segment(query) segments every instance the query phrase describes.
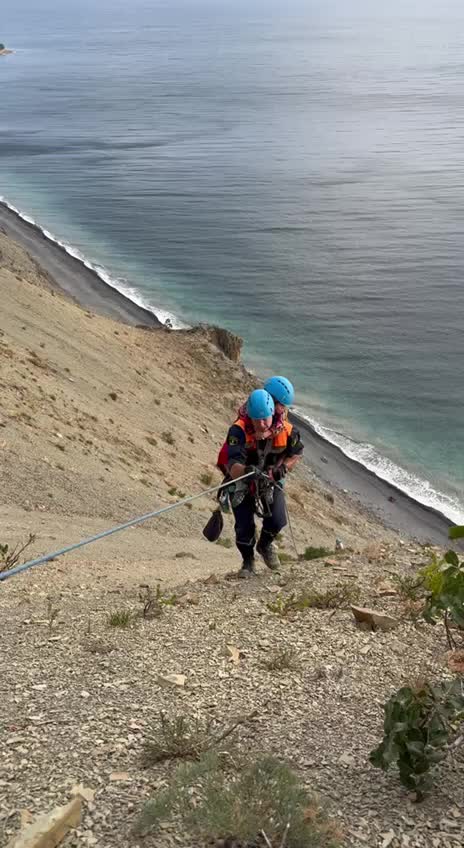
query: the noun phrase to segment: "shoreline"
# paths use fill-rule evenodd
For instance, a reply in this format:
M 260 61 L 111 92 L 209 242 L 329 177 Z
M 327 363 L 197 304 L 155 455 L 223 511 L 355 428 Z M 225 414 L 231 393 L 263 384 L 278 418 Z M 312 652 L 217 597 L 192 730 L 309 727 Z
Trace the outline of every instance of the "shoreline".
M 0 229 L 9 238 L 19 243 L 46 274 L 56 289 L 69 297 L 83 308 L 130 325 L 142 324 L 151 327 L 162 327 L 163 325 L 153 312 L 137 304 L 108 283 L 92 268 L 85 264 L 83 260 L 73 256 L 57 241 L 48 237 L 38 225 L 27 220 L 14 210 L 4 201 L 0 201 Z
M 454 523 L 437 510 L 422 504 L 392 484 L 384 480 L 360 463 L 344 454 L 342 450 L 319 434 L 302 417 L 291 415 L 304 436 L 306 465 L 322 482 L 338 491 L 341 497 L 349 497 L 388 528 L 397 531 L 401 536 L 440 545 L 447 545 L 448 529 Z M 93 269 L 67 251 L 64 246 L 46 235 L 38 225 L 28 221 L 2 201 L 0 205 L 0 229 L 8 237 L 21 245 L 46 274 L 51 285 L 85 309 L 127 324 L 162 328 L 163 324 L 152 312 L 138 305 L 108 283 Z
M 437 510 L 421 503 L 399 488 L 381 478 L 361 463 L 349 457 L 337 446 L 325 439 L 307 422 L 298 415 L 292 414 L 291 418 L 302 433 L 306 456 L 311 469 L 319 480 L 355 501 L 389 529 L 397 531 L 401 536 L 416 540 L 449 547 L 448 530 L 455 523 Z

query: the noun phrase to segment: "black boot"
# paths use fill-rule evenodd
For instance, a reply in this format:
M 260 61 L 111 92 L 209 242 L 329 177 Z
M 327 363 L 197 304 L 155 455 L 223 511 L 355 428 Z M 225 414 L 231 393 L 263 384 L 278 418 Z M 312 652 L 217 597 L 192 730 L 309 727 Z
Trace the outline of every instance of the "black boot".
M 281 563 L 276 548 L 273 543 L 273 536 L 268 532 L 263 530 L 257 545 L 257 551 L 262 557 L 267 567 L 271 570 L 275 571 L 279 569 Z
M 241 579 L 247 579 L 255 575 L 255 563 L 253 558 L 248 558 L 243 560 L 241 569 L 238 573 L 238 577 Z

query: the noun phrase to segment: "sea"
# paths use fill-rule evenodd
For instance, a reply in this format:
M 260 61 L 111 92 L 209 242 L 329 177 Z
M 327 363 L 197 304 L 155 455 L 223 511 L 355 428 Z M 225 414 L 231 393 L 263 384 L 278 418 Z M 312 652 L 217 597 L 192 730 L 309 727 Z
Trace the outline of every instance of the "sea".
M 177 327 L 198 322 L 218 323 L 243 337 L 245 363 L 260 375 L 285 374 L 296 384 L 297 408 L 321 434 L 380 476 L 459 523 L 464 520 L 464 4 L 459 0 L 296 0 L 31 0 L 1 0 L 0 40 L 15 53 L 0 57 L 0 197 L 98 270 L 104 280 Z

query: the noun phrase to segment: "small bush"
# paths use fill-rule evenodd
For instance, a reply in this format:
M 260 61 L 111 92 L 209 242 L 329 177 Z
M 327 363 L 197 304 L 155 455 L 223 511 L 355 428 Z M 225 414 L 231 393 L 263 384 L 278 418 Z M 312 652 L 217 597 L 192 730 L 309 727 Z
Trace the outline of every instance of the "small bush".
M 279 594 L 275 599 L 267 604 L 269 610 L 283 617 L 312 608 L 317 609 L 336 609 L 345 608 L 356 602 L 359 598 L 359 588 L 355 585 L 348 583 L 337 583 L 335 586 L 323 591 L 312 590 L 308 591 L 304 590 L 299 594 L 293 593 L 288 596 L 283 596 Z
M 205 487 L 209 487 L 211 484 L 213 480 L 213 474 L 208 472 L 209 473 L 203 473 L 200 477 L 200 481 Z
M 24 543 L 19 543 L 11 550 L 8 544 L 0 545 L 0 572 L 8 571 L 18 565 L 22 555 L 29 546 L 34 543 L 36 538 L 34 534 L 29 534 L 28 540 Z
M 171 496 L 175 496 L 177 493 L 177 486 L 176 488 L 175 486 L 168 489 L 168 494 Z
M 54 606 L 53 600 L 51 596 L 47 596 L 47 617 L 46 619 L 50 634 L 53 630 L 53 626 L 58 617 L 60 610 L 58 607 Z
M 406 686 L 398 690 L 385 705 L 384 734 L 383 742 L 370 754 L 370 761 L 373 765 L 387 771 L 391 764 L 397 763 L 401 783 L 409 790 L 414 790 L 418 801 L 422 800 L 426 792 L 433 785 L 433 775 L 436 765 L 446 757 L 451 739 L 464 716 L 464 701 L 463 680 L 457 679 L 452 682 L 433 684 L 424 681 L 413 687 Z
M 174 437 L 170 431 L 164 431 L 161 435 L 161 437 L 166 444 L 170 445 L 174 445 L 175 443 Z
M 174 606 L 177 602 L 177 595 L 168 595 L 163 593 L 158 583 L 155 593 L 149 585 L 143 585 L 139 594 L 139 599 L 142 605 L 142 617 L 148 620 L 156 618 L 161 616 L 165 607 L 170 606 Z
M 216 542 L 216 544 L 225 548 L 228 549 L 232 548 L 233 544 L 233 542 L 228 538 L 219 538 Z
M 302 556 L 302 559 L 307 561 L 321 558 L 333 555 L 333 551 L 323 547 L 319 547 L 307 546 Z
M 299 666 L 298 655 L 295 649 L 291 648 L 280 648 L 274 652 L 264 661 L 263 665 L 270 671 L 277 671 L 296 670 Z
M 143 757 L 145 765 L 152 765 L 169 759 L 196 759 L 210 746 L 212 730 L 211 723 L 203 723 L 197 719 L 186 718 L 183 714 L 170 719 L 161 712 L 159 726 L 153 736 L 144 740 Z
M 306 790 L 295 773 L 286 765 L 269 756 L 264 756 L 251 763 L 243 763 L 234 771 L 226 772 L 219 757 L 210 752 L 194 764 L 183 764 L 178 767 L 170 786 L 146 804 L 139 825 L 139 831 L 143 834 L 157 832 L 161 823 L 174 819 L 182 832 L 204 842 L 227 838 L 254 844 L 265 844 L 264 835 L 268 845 L 289 848 L 333 848 L 340 844 L 340 834 Z
M 424 581 L 423 577 L 415 575 L 393 575 L 393 578 L 392 578 L 399 595 L 405 600 L 410 601 L 417 601 L 423 593 L 424 589 Z
M 116 392 L 110 392 L 108 396 L 110 396 L 108 397 L 114 401 L 116 401 L 118 397 L 118 396 Z
M 256 710 L 247 716 L 238 718 L 229 725 L 222 728 L 215 728 L 213 721 L 209 719 L 205 721 L 198 718 L 193 719 L 180 715 L 170 719 L 162 712 L 160 716 L 160 721 L 154 735 L 145 739 L 143 758 L 146 765 L 151 765 L 163 761 L 173 759 L 197 759 L 232 735 L 239 727 L 256 716 Z
M 116 628 L 117 627 L 125 629 L 129 627 L 131 623 L 132 619 L 132 612 L 129 610 L 122 609 L 120 610 L 115 610 L 109 613 L 107 618 L 107 622 L 109 626 Z

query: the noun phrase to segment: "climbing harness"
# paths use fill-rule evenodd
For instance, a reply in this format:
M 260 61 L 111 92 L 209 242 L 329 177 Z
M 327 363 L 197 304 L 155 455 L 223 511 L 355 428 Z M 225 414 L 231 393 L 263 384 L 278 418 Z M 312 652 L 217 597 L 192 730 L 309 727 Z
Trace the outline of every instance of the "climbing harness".
M 0 582 L 4 581 L 33 567 L 45 564 L 52 561 L 65 554 L 78 549 L 128 528 L 142 523 L 193 501 L 208 494 L 216 492 L 230 484 L 222 482 L 220 485 L 212 487 L 197 494 L 193 495 L 149 513 L 135 518 L 81 541 L 65 547 L 59 550 L 32 560 L 0 573 Z M 256 472 L 249 472 L 230 483 L 236 483 L 253 475 Z

